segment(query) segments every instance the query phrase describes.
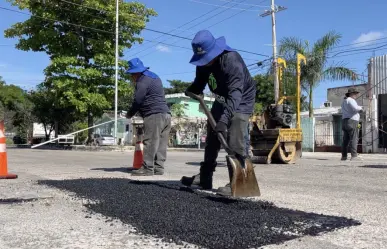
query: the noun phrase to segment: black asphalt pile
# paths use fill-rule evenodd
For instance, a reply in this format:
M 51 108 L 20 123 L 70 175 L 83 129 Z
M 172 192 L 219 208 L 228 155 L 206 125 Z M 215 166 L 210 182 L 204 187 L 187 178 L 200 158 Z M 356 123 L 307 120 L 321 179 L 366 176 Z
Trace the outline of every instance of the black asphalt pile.
M 54 181 L 40 181 L 40 183 L 75 193 L 77 197 L 85 198 L 91 200 L 93 204 L 85 204 L 90 211 L 100 213 L 110 218 L 116 218 L 135 227 L 138 233 L 154 236 L 165 242 L 174 242 L 180 245 L 184 242 L 192 243 L 202 248 L 224 249 L 233 248 L 243 249 L 278 243 L 308 235 L 314 236 L 325 232 L 361 224 L 357 221 L 343 217 L 330 216 L 319 214 L 309 213 L 276 207 L 272 203 L 261 201 L 251 201 L 230 199 L 197 192 L 183 191 L 176 182 L 145 182 L 116 178 L 108 178 L 106 179 L 85 179 Z

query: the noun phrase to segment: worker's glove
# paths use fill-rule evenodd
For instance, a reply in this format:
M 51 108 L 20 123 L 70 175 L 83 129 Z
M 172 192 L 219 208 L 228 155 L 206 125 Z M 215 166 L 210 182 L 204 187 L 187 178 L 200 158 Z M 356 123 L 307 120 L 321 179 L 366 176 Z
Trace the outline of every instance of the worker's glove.
M 219 121 L 216 126 L 215 129 L 215 130 L 217 133 L 221 133 L 226 141 L 227 139 L 227 124 L 226 124 L 223 122 Z

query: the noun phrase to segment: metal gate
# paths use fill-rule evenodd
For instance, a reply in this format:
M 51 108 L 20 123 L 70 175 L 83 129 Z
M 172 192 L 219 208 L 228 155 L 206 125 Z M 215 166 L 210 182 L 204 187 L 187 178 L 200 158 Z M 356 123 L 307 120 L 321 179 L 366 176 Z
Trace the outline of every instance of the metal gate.
M 302 151 L 309 152 L 313 152 L 314 150 L 314 139 L 315 141 L 314 134 L 314 118 L 304 117 L 302 117 L 301 120 L 301 125 L 303 137 L 302 147 Z

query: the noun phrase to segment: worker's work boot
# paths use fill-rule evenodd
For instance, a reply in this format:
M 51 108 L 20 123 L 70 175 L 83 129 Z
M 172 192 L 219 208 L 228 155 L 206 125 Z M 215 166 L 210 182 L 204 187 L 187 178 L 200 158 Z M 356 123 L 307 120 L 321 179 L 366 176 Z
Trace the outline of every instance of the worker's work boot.
M 153 176 L 154 174 L 153 170 L 150 170 L 143 167 L 140 167 L 142 168 L 132 171 L 131 175 L 134 176 Z
M 208 190 L 212 189 L 213 173 L 215 171 L 216 163 L 213 165 L 207 165 L 203 162 L 201 162 L 200 173 L 191 177 L 183 176 L 181 179 L 181 183 L 186 186 L 191 187 L 200 187 L 201 189 Z
M 223 187 L 219 187 L 216 191 L 219 195 L 226 196 L 230 196 L 232 195 L 231 190 L 231 184 L 229 183 L 227 184 Z

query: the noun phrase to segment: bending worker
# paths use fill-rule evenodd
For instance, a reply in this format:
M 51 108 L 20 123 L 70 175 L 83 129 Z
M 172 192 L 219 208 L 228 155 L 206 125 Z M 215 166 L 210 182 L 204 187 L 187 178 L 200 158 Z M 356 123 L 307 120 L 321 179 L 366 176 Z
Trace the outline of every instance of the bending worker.
M 256 87 L 254 82 L 240 54 L 227 45 L 224 37 L 215 39 L 211 33 L 205 29 L 197 33 L 192 41 L 192 46 L 194 54 L 190 62 L 196 66 L 196 76 L 194 82 L 188 87 L 187 91 L 198 95 L 202 95 L 206 85 L 208 83 L 210 91 L 215 94 L 215 101 L 212 107 L 211 112 L 217 124 L 214 132 L 209 122 L 207 126 L 207 134 L 204 160 L 201 164 L 199 174 L 191 177 L 183 177 L 181 181 L 185 186 L 196 185 L 203 189 L 212 189 L 213 177 L 213 173 L 217 165 L 216 161 L 220 150 L 221 145 L 216 132 L 221 132 L 228 142 L 230 149 L 237 153 L 243 161 L 246 157 L 246 143 L 245 139 L 250 115 L 252 114 L 255 101 Z M 224 187 L 217 189 L 224 194 L 231 194 L 231 188 L 229 184 Z
M 164 162 L 166 161 L 167 153 L 167 149 L 169 137 L 169 133 L 171 128 L 171 114 L 166 102 L 163 86 L 160 78 L 154 73 L 148 70 L 150 67 L 145 67 L 140 59 L 134 58 L 127 63 L 129 63 L 129 67 L 126 73 L 131 75 L 135 86 L 135 95 L 134 100 L 130 109 L 127 113 L 127 118 L 132 118 L 138 111 L 144 120 L 144 135 L 143 142 L 144 146 L 143 157 L 143 164 L 141 168 L 132 172 L 132 175 L 137 176 L 141 176 L 164 175 Z
M 358 128 L 360 117 L 360 112 L 362 112 L 362 107 L 357 104 L 356 100 L 355 100 L 359 92 L 354 88 L 349 88 L 347 92 L 341 107 L 342 113 L 342 125 L 343 135 L 342 152 L 342 156 L 341 160 L 346 161 L 348 152 L 348 146 L 350 149 L 351 157 L 351 161 L 360 160 L 357 153 L 358 136 L 359 128 Z

